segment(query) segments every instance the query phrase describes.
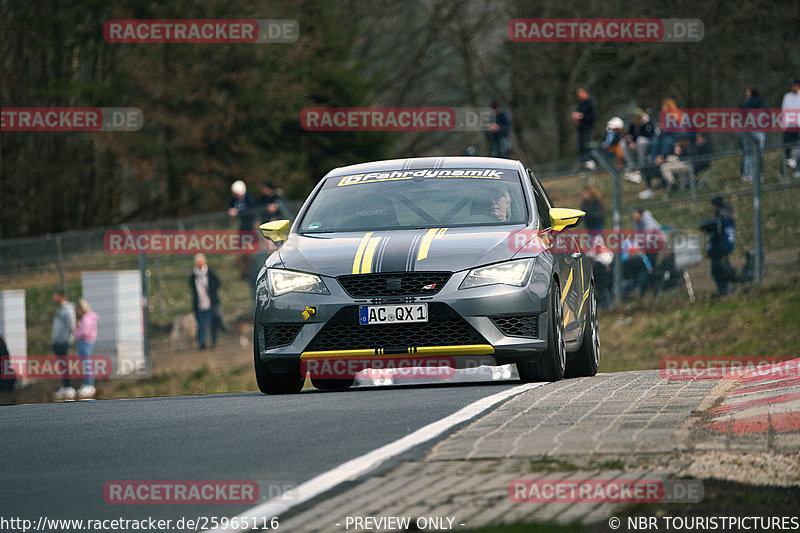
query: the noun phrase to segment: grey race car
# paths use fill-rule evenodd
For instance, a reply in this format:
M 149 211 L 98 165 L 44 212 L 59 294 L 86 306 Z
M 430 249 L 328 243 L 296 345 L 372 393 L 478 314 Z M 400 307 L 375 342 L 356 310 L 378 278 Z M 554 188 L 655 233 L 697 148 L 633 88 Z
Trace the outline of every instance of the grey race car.
M 288 220 L 262 224 L 262 234 L 279 246 L 258 275 L 254 336 L 255 373 L 260 390 L 268 395 L 301 391 L 307 371 L 315 387 L 325 389 L 350 387 L 357 372 L 365 367 L 386 368 L 385 361 L 436 358 L 437 363 L 462 368 L 481 363 L 500 364 L 515 363 L 522 381 L 556 381 L 565 376 L 595 376 L 600 355 L 592 268 L 568 230 L 584 216 L 582 211 L 555 208 L 534 174 L 519 161 L 477 157 L 401 159 L 360 164 L 331 170 L 315 187 L 292 225 Z

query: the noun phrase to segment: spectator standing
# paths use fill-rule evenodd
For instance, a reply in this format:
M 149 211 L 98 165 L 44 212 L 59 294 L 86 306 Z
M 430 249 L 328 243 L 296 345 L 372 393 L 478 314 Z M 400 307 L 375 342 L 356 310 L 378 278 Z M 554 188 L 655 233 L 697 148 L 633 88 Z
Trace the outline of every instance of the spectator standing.
M 596 286 L 596 295 L 598 306 L 605 309 L 612 307 L 613 303 L 613 294 L 614 278 L 613 271 L 614 253 L 604 245 L 597 245 L 587 251 L 586 254 L 592 264 L 593 274 Z
M 66 300 L 66 295 L 64 290 L 58 290 L 53 293 L 53 300 L 56 306 L 56 312 L 53 320 L 52 335 L 52 349 L 56 356 L 61 359 L 65 359 L 69 352 L 71 345 L 74 340 L 74 332 L 76 325 L 76 315 L 74 305 Z M 62 386 L 55 394 L 55 399 L 59 401 L 71 400 L 75 399 L 76 393 L 68 373 L 68 365 L 65 364 L 66 369 L 62 375 Z
M 724 296 L 730 292 L 730 285 L 733 269 L 729 262 L 729 255 L 733 252 L 735 245 L 735 215 L 733 209 L 724 202 L 724 198 L 719 194 L 712 198 L 711 203 L 714 214 L 714 223 L 711 228 L 709 240 L 707 244 L 707 250 L 711 263 L 711 275 L 717 285 L 719 297 Z
M 511 114 L 508 110 L 502 108 L 499 103 L 492 101 L 490 107 L 495 116 L 495 122 L 488 125 L 489 130 L 492 134 L 492 157 L 507 158 L 510 156 L 511 148 L 510 131 L 513 120 Z
M 237 180 L 232 184 L 231 189 L 232 194 L 228 206 L 228 214 L 232 217 L 239 217 L 240 222 L 239 227 L 239 231 L 249 231 L 253 229 L 253 210 L 255 203 L 252 195 L 247 190 L 246 184 L 241 180 Z
M 742 181 L 747 182 L 751 182 L 755 176 L 760 176 L 763 166 L 762 160 L 766 137 L 765 132 L 751 131 L 744 131 L 740 133 L 740 139 L 743 151 L 742 162 L 743 175 L 742 176 Z M 761 95 L 759 88 L 755 86 L 751 86 L 745 90 L 746 100 L 738 107 L 742 109 L 770 109 L 768 104 Z M 757 120 L 756 123 L 762 123 Z
M 794 171 L 793 176 L 800 179 L 800 125 L 796 121 L 797 114 L 800 114 L 800 79 L 796 78 L 792 78 L 789 82 L 790 89 L 784 96 L 782 100 L 782 111 L 785 123 L 784 125 L 785 129 L 783 136 L 784 149 L 787 166 Z
M 0 394 L 13 392 L 14 387 L 16 380 L 12 365 L 7 365 L 7 361 L 9 360 L 10 356 L 7 346 L 2 336 L 0 336 L 0 368 L 4 368 L 2 374 L 0 377 Z
M 255 213 L 257 208 L 254 198 L 247 189 L 246 185 L 242 180 L 237 180 L 232 184 L 231 189 L 232 196 L 229 202 L 227 211 L 230 217 L 239 217 L 239 231 L 252 231 L 255 229 L 254 222 Z M 241 253 L 236 256 L 236 262 L 239 272 L 240 278 L 246 281 L 248 274 L 253 255 Z
M 96 389 L 94 385 L 95 381 L 92 364 L 88 361 L 93 352 L 97 337 L 97 325 L 99 317 L 96 313 L 91 310 L 91 307 L 85 299 L 80 299 L 76 307 L 78 322 L 74 333 L 76 341 L 78 354 L 82 362 L 82 367 L 88 373 L 84 377 L 83 384 L 78 391 L 78 399 L 91 399 L 95 397 Z
M 204 349 L 208 346 L 214 348 L 216 344 L 216 322 L 214 315 L 219 304 L 218 295 L 219 279 L 206 263 L 206 256 L 198 253 L 194 258 L 194 269 L 189 281 L 192 290 L 193 302 L 193 308 L 197 322 L 197 335 L 200 349 Z
M 582 166 L 590 170 L 594 170 L 595 164 L 591 157 L 591 142 L 593 125 L 595 120 L 595 103 L 593 97 L 585 87 L 579 87 L 576 91 L 576 95 L 578 102 L 576 110 L 572 114 L 572 119 L 576 126 L 578 134 L 578 142 L 580 158 Z
M 593 186 L 585 186 L 583 189 L 581 206 L 581 210 L 585 212 L 584 223 L 589 231 L 602 231 L 604 228 L 604 204 L 600 194 Z
M 262 183 L 261 190 L 261 195 L 258 200 L 257 204 L 264 212 L 264 221 L 266 222 L 276 220 L 280 217 L 280 204 L 283 200 L 277 189 L 272 183 L 266 181 Z
M 639 207 L 633 209 L 633 218 L 634 222 L 633 227 L 636 232 L 660 232 L 662 227 L 649 210 L 645 210 Z M 645 254 L 651 269 L 656 265 L 658 251 L 649 250 Z

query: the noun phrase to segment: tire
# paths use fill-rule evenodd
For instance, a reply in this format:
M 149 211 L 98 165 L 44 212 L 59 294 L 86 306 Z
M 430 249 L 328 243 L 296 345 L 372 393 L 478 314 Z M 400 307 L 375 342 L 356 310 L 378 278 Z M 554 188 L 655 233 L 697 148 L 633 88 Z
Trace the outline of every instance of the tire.
M 590 289 L 586 319 L 584 326 L 584 332 L 581 346 L 572 359 L 567 362 L 566 377 L 588 377 L 596 375 L 598 370 L 600 355 L 600 350 L 596 299 L 594 285 L 591 285 Z
M 548 305 L 548 346 L 540 355 L 537 362 L 517 363 L 517 368 L 521 381 L 525 383 L 532 382 L 551 382 L 558 381 L 563 378 L 566 365 L 566 346 L 564 338 L 560 292 L 559 284 L 554 281 L 551 287 Z
M 310 378 L 314 387 L 320 390 L 348 389 L 354 384 L 355 376 L 348 379 L 330 379 Z
M 254 366 L 256 379 L 259 390 L 263 393 L 269 395 L 298 393 L 302 390 L 305 379 L 300 373 L 275 373 L 269 370 L 268 366 L 260 359 L 257 329 L 257 323 L 254 326 Z

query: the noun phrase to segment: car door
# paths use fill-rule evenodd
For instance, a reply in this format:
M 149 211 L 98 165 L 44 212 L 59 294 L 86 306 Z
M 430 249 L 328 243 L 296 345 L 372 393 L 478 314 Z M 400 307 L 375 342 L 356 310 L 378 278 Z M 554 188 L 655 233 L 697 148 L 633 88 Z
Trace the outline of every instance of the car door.
M 559 275 L 564 326 L 565 341 L 575 341 L 581 336 L 581 324 L 580 315 L 583 311 L 582 306 L 582 301 L 591 277 L 591 270 L 586 268 L 587 261 L 572 230 L 567 230 L 557 233 L 550 231 L 549 248 Z M 552 202 L 544 189 L 532 173 L 528 170 L 535 196 L 536 206 L 540 221 L 540 230 L 552 229 L 548 210 L 553 207 Z

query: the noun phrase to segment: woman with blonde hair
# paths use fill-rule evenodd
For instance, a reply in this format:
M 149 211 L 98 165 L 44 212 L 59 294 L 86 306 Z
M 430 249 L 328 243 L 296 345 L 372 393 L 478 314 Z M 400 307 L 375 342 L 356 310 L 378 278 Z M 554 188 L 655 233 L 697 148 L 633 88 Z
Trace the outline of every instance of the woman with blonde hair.
M 651 151 L 652 158 L 656 165 L 660 165 L 665 159 L 667 155 L 673 154 L 675 145 L 681 134 L 686 132 L 686 128 L 683 126 L 684 114 L 673 98 L 667 97 L 662 100 L 661 111 L 659 119 L 660 133 L 653 141 Z
M 98 317 L 97 313 L 93 312 L 89 304 L 85 299 L 81 298 L 78 302 L 76 308 L 76 312 L 78 319 L 77 325 L 75 329 L 75 337 L 77 345 L 78 354 L 82 361 L 82 368 L 86 369 L 86 373 L 82 386 L 78 392 L 79 399 L 91 399 L 95 397 L 96 391 L 94 384 L 95 379 L 92 373 L 92 364 L 85 361 L 92 355 L 97 338 L 97 327 Z

